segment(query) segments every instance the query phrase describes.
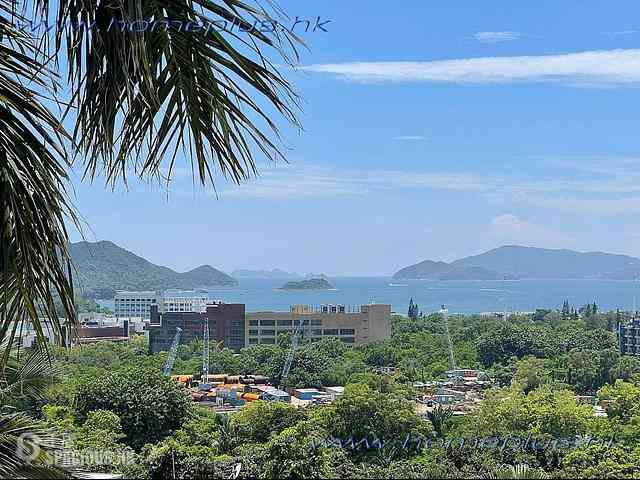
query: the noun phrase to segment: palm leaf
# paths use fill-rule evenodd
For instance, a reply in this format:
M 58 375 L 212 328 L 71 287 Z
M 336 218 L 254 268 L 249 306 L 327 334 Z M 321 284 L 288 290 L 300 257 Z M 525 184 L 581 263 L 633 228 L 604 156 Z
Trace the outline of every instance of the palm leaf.
M 485 476 L 488 479 L 513 479 L 517 480 L 532 479 L 545 479 L 550 477 L 544 471 L 537 469 L 533 469 L 526 465 L 521 464 L 514 466 L 509 465 L 499 469 Z
M 54 453 L 62 448 L 61 444 L 55 436 L 52 431 L 42 426 L 42 424 L 21 414 L 0 415 L 0 478 L 64 478 L 64 472 L 52 466 Z
M 19 359 L 17 349 L 13 350 L 6 363 L 4 371 L 4 381 L 0 385 L 0 403 L 16 405 L 22 402 L 42 399 L 45 388 L 55 382 L 59 372 L 57 366 L 51 362 L 47 352 L 42 348 L 34 348 Z M 6 348 L 6 345 L 1 348 Z
M 298 56 L 295 46 L 299 39 L 285 30 L 266 33 L 248 28 L 258 20 L 277 22 L 268 10 L 236 0 L 106 0 L 97 4 L 83 0 L 61 0 L 58 9 L 58 24 L 95 24 L 96 28 L 58 29 L 56 39 L 57 49 L 65 45 L 69 66 L 68 78 L 74 92 L 71 104 L 78 110 L 74 138 L 85 160 L 85 174 L 93 179 L 100 172 L 113 184 L 120 179 L 125 180 L 132 170 L 141 177 L 158 176 L 164 170 L 170 179 L 177 155 L 181 151 L 191 158 L 194 174 L 202 184 L 213 183 L 213 173 L 216 168 L 236 183 L 256 173 L 254 150 L 271 160 L 282 159 L 278 129 L 270 114 L 272 109 L 296 125 L 297 98 L 290 85 L 280 73 L 263 50 L 268 49 L 289 65 Z M 222 32 L 212 28 L 195 32 L 187 30 L 186 25 L 218 25 L 223 21 L 236 26 L 236 32 Z M 134 22 L 160 22 L 140 33 L 120 27 Z M 245 34 L 237 31 L 242 27 L 248 30 Z M 47 2 L 39 2 L 45 10 Z
M 14 27 L 14 22 L 22 18 L 14 12 L 16 6 L 7 0 L 0 0 L 0 341 L 7 340 L 10 345 L 26 321 L 32 324 L 41 343 L 45 341 L 45 329 L 50 328 L 57 337 L 62 337 L 62 327 L 55 312 L 54 299 L 58 295 L 68 318 L 74 318 L 73 291 L 67 252 L 67 235 L 65 220 L 75 221 L 76 217 L 66 195 L 67 165 L 63 142 L 65 134 L 60 122 L 43 104 L 44 99 L 39 92 L 46 92 L 52 77 L 43 64 L 34 60 L 37 50 L 32 40 Z M 5 348 L 0 359 L 1 373 L 10 351 Z M 48 322 L 40 321 L 43 316 Z

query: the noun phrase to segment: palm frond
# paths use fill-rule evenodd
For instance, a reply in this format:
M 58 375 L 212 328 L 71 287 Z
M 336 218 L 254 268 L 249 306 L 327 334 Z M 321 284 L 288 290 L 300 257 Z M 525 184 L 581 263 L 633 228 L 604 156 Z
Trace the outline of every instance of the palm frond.
M 44 427 L 41 423 L 21 414 L 0 415 L 0 478 L 60 478 L 65 475 L 61 470 L 53 466 L 54 460 L 53 454 L 62 448 L 62 444 L 55 436 L 51 430 Z
M 509 465 L 499 469 L 485 476 L 488 479 L 513 479 L 517 480 L 532 479 L 546 479 L 550 477 L 543 470 L 533 469 L 528 466 L 523 464 L 513 466 Z
M 20 358 L 17 354 L 18 350 L 14 348 L 6 363 L 4 371 L 4 380 L 0 385 L 0 402 L 6 404 L 16 404 L 27 401 L 40 400 L 46 387 L 52 384 L 58 376 L 59 371 L 56 365 L 50 361 L 50 357 L 43 348 L 34 348 Z M 0 350 L 7 348 L 6 344 L 0 346 Z
M 45 328 L 51 328 L 57 337 L 62 338 L 63 331 L 55 310 L 54 298 L 59 295 L 67 318 L 74 318 L 73 292 L 67 250 L 68 238 L 64 220 L 75 221 L 76 217 L 65 190 L 67 162 L 63 142 L 65 133 L 59 120 L 44 106 L 40 92 L 46 92 L 53 76 L 43 65 L 35 60 L 36 48 L 28 36 L 14 27 L 14 23 L 20 19 L 11 1 L 0 0 L 0 341 L 7 340 L 10 345 L 26 321 L 31 323 L 41 343 L 45 341 Z M 0 372 L 9 354 L 9 349 L 5 349 L 0 360 Z
M 285 29 L 266 33 L 252 27 L 256 21 L 278 22 L 266 9 L 236 0 L 106 0 L 97 4 L 84 0 L 61 0 L 58 11 L 58 25 L 93 25 L 93 28 L 58 29 L 56 41 L 59 49 L 65 44 L 69 67 L 68 79 L 75 93 L 71 103 L 78 110 L 74 138 L 85 161 L 85 174 L 91 178 L 102 172 L 111 184 L 126 179 L 131 169 L 142 177 L 155 177 L 167 170 L 169 179 L 179 151 L 191 158 L 194 175 L 202 184 L 213 183 L 213 172 L 216 166 L 223 175 L 238 183 L 256 173 L 255 151 L 261 152 L 269 161 L 282 159 L 278 127 L 266 108 L 271 108 L 296 125 L 297 97 L 290 85 L 263 51 L 267 49 L 289 65 L 297 58 L 296 47 L 301 41 Z M 235 31 L 220 31 L 212 25 L 234 25 Z M 205 26 L 193 32 L 194 26 Z

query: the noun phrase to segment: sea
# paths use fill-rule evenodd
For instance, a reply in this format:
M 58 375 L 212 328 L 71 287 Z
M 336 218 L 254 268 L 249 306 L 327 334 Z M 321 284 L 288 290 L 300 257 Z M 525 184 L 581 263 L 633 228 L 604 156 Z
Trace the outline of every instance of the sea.
M 580 306 L 596 301 L 601 311 L 616 310 L 631 310 L 637 302 L 640 308 L 640 282 L 608 280 L 543 280 L 453 281 L 419 280 L 399 280 L 388 277 L 330 277 L 329 282 L 336 288 L 329 290 L 280 290 L 286 280 L 262 279 L 239 279 L 239 285 L 234 287 L 223 287 L 207 290 L 210 299 L 233 303 L 245 303 L 247 312 L 270 311 L 288 311 L 291 305 L 302 304 L 318 307 L 323 304 L 343 304 L 350 308 L 358 308 L 361 304 L 376 303 L 391 304 L 393 312 L 406 313 L 410 299 L 419 305 L 420 310 L 425 313 L 438 311 L 445 304 L 451 313 L 514 312 L 530 312 L 538 308 L 551 309 L 560 308 L 566 299 L 573 306 Z M 113 309 L 113 299 L 98 301 L 102 305 Z

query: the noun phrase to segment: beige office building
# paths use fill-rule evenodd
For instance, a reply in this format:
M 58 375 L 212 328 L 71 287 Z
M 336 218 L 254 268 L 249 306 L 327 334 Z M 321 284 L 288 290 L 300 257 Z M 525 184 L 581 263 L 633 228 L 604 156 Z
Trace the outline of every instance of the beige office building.
M 348 309 L 343 305 L 321 305 L 318 309 L 305 305 L 293 305 L 289 312 L 255 312 L 246 314 L 245 335 L 247 346 L 262 344 L 276 344 L 279 333 L 292 332 L 295 326 L 303 322 L 303 339 L 314 341 L 329 337 L 338 337 L 346 343 L 359 345 L 390 338 L 391 334 L 391 306 L 387 304 L 370 304 L 362 306 L 358 309 Z

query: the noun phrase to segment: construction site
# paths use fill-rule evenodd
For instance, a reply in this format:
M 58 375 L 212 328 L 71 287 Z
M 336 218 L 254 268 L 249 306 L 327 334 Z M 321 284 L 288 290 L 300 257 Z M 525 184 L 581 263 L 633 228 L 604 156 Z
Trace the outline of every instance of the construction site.
M 171 375 L 177 355 L 183 329 L 177 327 L 164 368 L 164 374 L 179 382 L 190 391 L 192 400 L 200 405 L 221 413 L 234 411 L 253 401 L 260 400 L 285 402 L 300 407 L 316 404 L 324 404 L 332 402 L 343 394 L 344 388 L 340 386 L 326 387 L 321 390 L 313 388 L 290 389 L 290 393 L 284 389 L 301 336 L 304 319 L 301 319 L 294 330 L 289 351 L 276 385 L 269 384 L 269 378 L 259 375 L 230 375 L 223 373 L 211 374 L 209 370 L 209 355 L 210 335 L 208 322 L 203 322 L 203 336 L 202 373 L 200 379 L 195 379 L 193 375 Z
M 224 373 L 209 373 L 209 351 L 210 339 L 208 322 L 203 322 L 202 330 L 203 334 L 202 373 L 198 380 L 192 375 L 171 375 L 181 340 L 182 329 L 177 327 L 164 368 L 164 374 L 181 383 L 185 388 L 189 389 L 192 400 L 202 406 L 221 413 L 234 411 L 241 408 L 248 403 L 258 400 L 286 402 L 298 407 L 304 407 L 315 404 L 327 404 L 339 398 L 344 392 L 344 386 L 335 386 L 319 388 L 286 388 L 286 383 L 302 334 L 303 320 L 299 321 L 293 332 L 291 343 L 282 369 L 276 382 L 270 382 L 269 378 L 259 375 L 231 375 Z M 416 392 L 416 413 L 425 415 L 439 406 L 445 406 L 452 409 L 454 415 L 465 415 L 472 411 L 484 399 L 483 391 L 492 385 L 484 372 L 458 367 L 455 360 L 449 328 L 448 310 L 444 304 L 439 312 L 443 320 L 450 370 L 446 371 L 446 380 L 423 382 L 415 382 L 413 386 Z M 397 370 L 391 366 L 378 373 L 395 376 Z

